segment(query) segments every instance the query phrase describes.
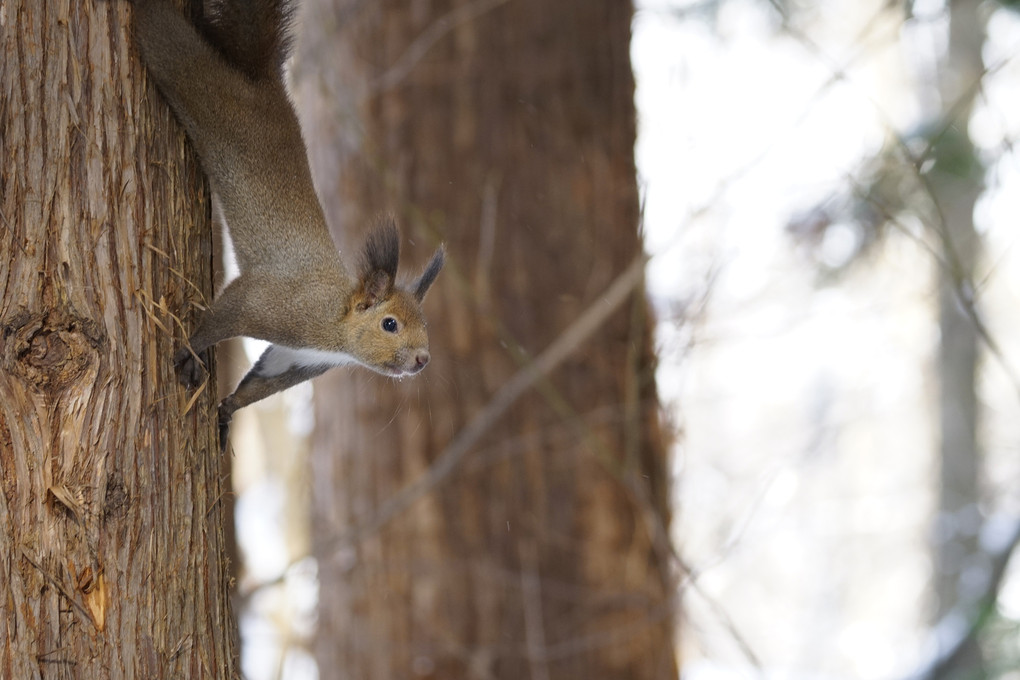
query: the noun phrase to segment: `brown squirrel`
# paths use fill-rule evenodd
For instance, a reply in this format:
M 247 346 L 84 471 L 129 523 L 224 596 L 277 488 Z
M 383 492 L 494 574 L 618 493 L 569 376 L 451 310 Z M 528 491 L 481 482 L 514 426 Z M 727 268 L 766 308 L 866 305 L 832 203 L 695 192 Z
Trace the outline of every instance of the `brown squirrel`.
M 293 10 L 286 0 L 218 0 L 207 17 L 194 27 L 166 0 L 133 0 L 136 40 L 149 73 L 185 130 L 198 154 L 231 235 L 240 272 L 217 297 L 174 360 L 182 383 L 193 388 L 202 380 L 208 349 L 221 340 L 240 335 L 272 342 L 233 392 L 219 406 L 220 443 L 223 448 L 234 411 L 343 364 L 358 364 L 388 376 L 398 377 L 418 373 L 429 362 L 428 337 L 421 304 L 444 263 L 444 249 L 440 246 L 419 278 L 406 288 L 395 285 L 400 239 L 391 219 L 368 235 L 357 277 L 348 272 L 331 237 L 313 184 L 301 131 L 282 78 L 282 67 L 289 48 L 289 19 Z

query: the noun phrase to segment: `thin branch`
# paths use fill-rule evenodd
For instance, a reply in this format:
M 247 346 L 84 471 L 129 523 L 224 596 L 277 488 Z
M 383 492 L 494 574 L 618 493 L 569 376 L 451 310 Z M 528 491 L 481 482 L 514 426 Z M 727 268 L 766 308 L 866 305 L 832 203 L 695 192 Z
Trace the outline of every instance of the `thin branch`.
M 509 1 L 510 0 L 474 0 L 476 1 L 458 7 L 435 21 L 406 49 L 397 62 L 375 80 L 369 88 L 373 94 L 383 93 L 395 87 L 402 82 L 433 46 L 455 28 Z
M 664 558 L 670 557 L 686 577 L 675 590 L 678 596 L 688 589 L 698 594 L 708 606 L 712 614 L 730 637 L 746 660 L 760 677 L 764 677 L 764 669 L 760 659 L 723 606 L 703 589 L 698 580 L 705 570 L 692 568 L 679 552 L 674 542 L 669 538 L 667 530 L 661 516 L 656 512 L 645 486 L 634 479 L 622 482 L 634 505 L 642 510 L 642 516 L 646 524 L 646 530 L 650 533 L 655 550 Z
M 937 680 L 948 677 L 948 672 L 955 668 L 957 660 L 976 640 L 988 620 L 987 615 L 998 599 L 1010 560 L 1020 542 L 1020 519 L 1015 525 L 1009 540 L 1001 550 L 990 554 L 992 559 L 991 572 L 985 591 L 968 605 L 961 605 L 949 611 L 935 627 L 937 631 L 943 622 L 962 615 L 969 624 L 967 630 L 950 646 L 936 655 L 925 667 L 910 676 L 910 680 Z
M 374 516 L 325 544 L 324 553 L 354 542 L 366 535 L 378 530 L 444 481 L 453 471 L 463 458 L 522 396 L 540 380 L 556 368 L 601 327 L 643 281 L 646 257 L 640 254 L 600 297 L 533 361 L 522 368 L 498 390 L 483 410 L 463 429 L 455 436 L 422 477 L 402 489 L 382 504 Z

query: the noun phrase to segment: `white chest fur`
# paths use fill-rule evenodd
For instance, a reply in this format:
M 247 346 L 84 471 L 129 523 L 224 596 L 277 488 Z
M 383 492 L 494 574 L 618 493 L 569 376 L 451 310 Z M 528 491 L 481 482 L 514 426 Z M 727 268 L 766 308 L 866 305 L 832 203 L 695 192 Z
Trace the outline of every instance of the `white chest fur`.
M 260 375 L 267 377 L 279 375 L 295 367 L 339 366 L 358 362 L 352 355 L 342 352 L 332 352 L 309 348 L 293 348 L 277 345 L 271 345 L 263 354 L 259 360 L 257 367 Z

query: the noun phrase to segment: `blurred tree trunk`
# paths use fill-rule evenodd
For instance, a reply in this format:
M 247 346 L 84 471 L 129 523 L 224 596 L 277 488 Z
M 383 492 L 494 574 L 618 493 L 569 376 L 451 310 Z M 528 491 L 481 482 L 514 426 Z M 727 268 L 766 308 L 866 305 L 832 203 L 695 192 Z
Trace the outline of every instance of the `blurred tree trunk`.
M 975 267 L 980 252 L 973 219 L 975 204 L 983 189 L 983 171 L 968 133 L 969 122 L 984 70 L 981 53 L 984 40 L 984 14 L 977 0 L 954 0 L 949 3 L 949 46 L 939 70 L 939 89 L 942 105 L 942 120 L 947 124 L 933 144 L 934 164 L 930 177 L 932 192 L 940 213 L 946 265 L 939 268 L 939 311 L 940 343 L 937 368 L 940 379 L 940 471 L 939 504 L 935 534 L 935 614 L 936 622 L 959 606 L 972 607 L 983 593 L 984 586 L 964 576 L 990 570 L 989 557 L 977 543 L 980 526 L 979 489 L 978 404 L 976 390 L 978 339 L 976 327 L 960 297 L 973 296 Z M 981 650 L 973 636 L 966 651 L 959 654 L 956 667 L 943 677 L 983 677 Z
M 400 489 L 420 478 L 446 446 L 526 362 L 566 330 L 641 253 L 634 157 L 635 117 L 629 53 L 631 5 L 619 0 L 487 0 L 426 2 L 311 0 L 307 4 L 294 79 L 327 212 L 348 257 L 377 212 L 393 209 L 404 229 L 404 272 L 421 265 L 439 240 L 449 246 L 449 263 L 426 302 L 434 360 L 421 376 L 397 383 L 363 371 L 333 371 L 316 384 L 316 427 L 313 457 L 313 526 L 321 583 L 316 652 L 322 677 L 368 680 L 398 678 L 620 678 L 675 678 L 674 603 L 667 532 L 669 515 L 667 456 L 659 424 L 648 305 L 640 290 L 536 389 L 527 393 L 470 451 L 460 467 L 407 512 L 336 549 L 335 537 L 368 521 Z
M 143 77 L 143 68 L 130 44 L 130 3 L 6 0 L 0 8 L 0 390 L 0 678 L 93 678 L 236 677 L 235 647 L 224 560 L 223 515 L 213 412 L 215 388 L 206 389 L 188 409 L 191 396 L 176 384 L 171 358 L 180 331 L 173 313 L 192 323 L 188 303 L 210 294 L 211 275 L 208 197 L 197 165 L 167 107 Z

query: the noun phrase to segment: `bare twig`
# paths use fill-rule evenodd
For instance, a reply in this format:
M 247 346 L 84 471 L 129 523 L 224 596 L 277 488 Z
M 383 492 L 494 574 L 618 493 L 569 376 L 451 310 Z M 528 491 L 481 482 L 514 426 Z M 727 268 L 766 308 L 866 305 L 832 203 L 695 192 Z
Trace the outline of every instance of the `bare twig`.
M 988 614 L 994 606 L 1004 581 L 1007 567 L 1013 554 L 1020 543 L 1020 520 L 1017 520 L 1009 539 L 1003 548 L 991 554 L 992 563 L 990 576 L 984 592 L 969 603 L 954 608 L 943 617 L 943 621 L 962 616 L 968 623 L 968 627 L 959 638 L 945 649 L 938 651 L 933 659 L 923 668 L 910 676 L 910 680 L 937 680 L 948 677 L 947 673 L 956 667 L 956 663 L 959 658 L 976 639 L 988 620 Z M 943 627 L 936 623 L 935 630 Z
M 456 435 L 423 476 L 398 492 L 381 505 L 375 515 L 324 545 L 325 552 L 356 541 L 362 536 L 376 531 L 432 490 L 448 477 L 464 457 L 510 408 L 533 386 L 566 359 L 604 324 L 642 282 L 646 258 L 643 254 L 634 260 L 600 297 L 533 361 L 520 370 L 496 392 L 484 409 Z
M 414 67 L 435 44 L 456 27 L 474 19 L 510 0 L 476 0 L 467 4 L 459 6 L 434 22 L 417 38 L 410 45 L 393 65 L 373 82 L 369 91 L 376 94 L 392 89 L 405 79 Z

